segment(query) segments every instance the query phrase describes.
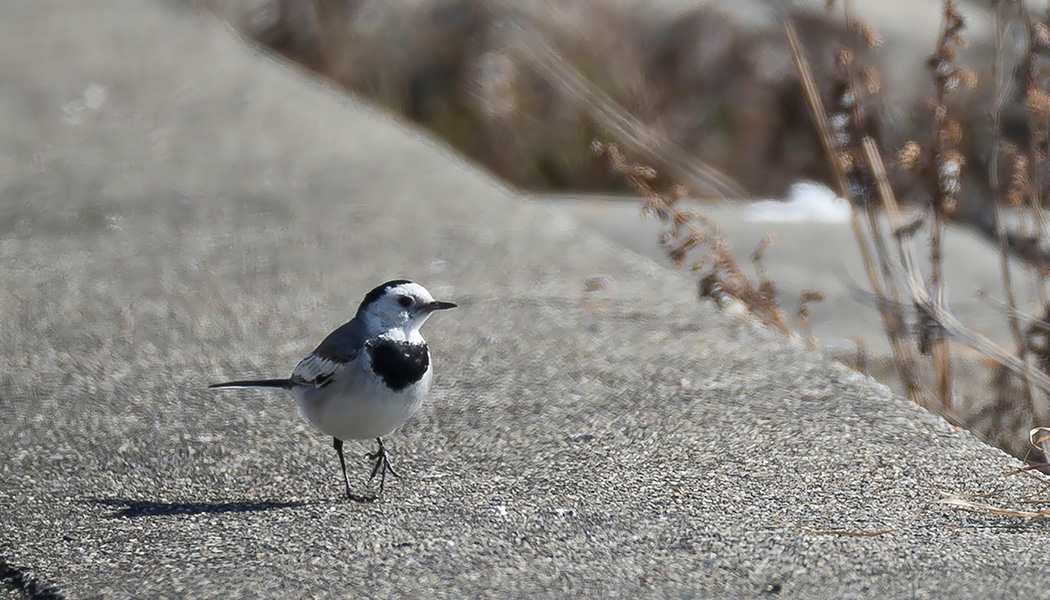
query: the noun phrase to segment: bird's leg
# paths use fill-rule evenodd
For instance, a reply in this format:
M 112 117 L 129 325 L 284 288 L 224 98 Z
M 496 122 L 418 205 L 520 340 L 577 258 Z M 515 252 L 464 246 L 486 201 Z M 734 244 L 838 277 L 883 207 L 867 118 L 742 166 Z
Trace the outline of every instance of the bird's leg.
M 368 502 L 375 499 L 355 495 L 351 491 L 347 473 L 343 449 L 343 441 L 333 437 L 333 446 L 337 452 L 340 461 L 345 487 L 346 494 L 348 499 L 353 502 Z
M 376 437 L 378 448 L 376 452 L 367 454 L 368 458 L 375 461 L 372 472 L 370 477 L 370 481 L 374 479 L 378 473 L 380 478 L 379 495 L 384 490 L 385 478 L 388 471 L 393 475 L 399 478 L 403 477 L 392 466 L 388 459 L 388 456 L 381 438 Z

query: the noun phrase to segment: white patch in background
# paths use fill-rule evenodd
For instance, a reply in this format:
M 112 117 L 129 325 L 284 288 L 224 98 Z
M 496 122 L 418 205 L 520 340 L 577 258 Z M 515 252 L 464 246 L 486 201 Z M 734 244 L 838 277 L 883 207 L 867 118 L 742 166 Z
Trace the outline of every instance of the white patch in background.
M 744 210 L 745 221 L 754 222 L 844 223 L 849 221 L 851 209 L 847 201 L 839 197 L 830 189 L 822 184 L 805 181 L 800 181 L 791 185 L 784 201 L 764 200 L 750 203 Z
M 97 83 L 93 83 L 85 89 L 81 97 L 62 105 L 61 110 L 62 117 L 65 122 L 72 125 L 81 123 L 81 115 L 85 112 L 97 112 L 105 104 L 108 94 L 106 86 Z

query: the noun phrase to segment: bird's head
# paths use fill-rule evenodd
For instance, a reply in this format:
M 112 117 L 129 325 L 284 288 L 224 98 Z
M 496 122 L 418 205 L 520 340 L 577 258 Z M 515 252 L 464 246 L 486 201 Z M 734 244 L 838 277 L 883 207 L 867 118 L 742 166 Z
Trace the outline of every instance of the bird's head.
M 357 311 L 357 318 L 362 320 L 370 334 L 375 335 L 388 332 L 397 334 L 403 332 L 406 340 L 417 337 L 420 328 L 433 312 L 456 307 L 454 303 L 435 300 L 428 290 L 421 285 L 407 280 L 393 280 L 376 287 L 365 296 Z

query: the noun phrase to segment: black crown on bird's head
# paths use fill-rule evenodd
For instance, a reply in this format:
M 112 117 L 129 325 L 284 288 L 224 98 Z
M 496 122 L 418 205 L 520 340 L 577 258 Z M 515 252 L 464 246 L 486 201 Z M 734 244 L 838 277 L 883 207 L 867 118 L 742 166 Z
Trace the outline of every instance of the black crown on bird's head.
M 363 313 L 369 306 L 377 301 L 390 289 L 400 285 L 413 283 L 412 281 L 404 279 L 396 279 L 384 283 L 374 288 L 365 295 L 357 310 L 357 314 Z

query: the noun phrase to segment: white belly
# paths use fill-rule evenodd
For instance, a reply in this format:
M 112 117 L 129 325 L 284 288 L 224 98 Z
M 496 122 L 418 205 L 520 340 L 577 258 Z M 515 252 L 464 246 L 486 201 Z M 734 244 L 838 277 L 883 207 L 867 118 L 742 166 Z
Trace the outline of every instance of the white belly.
M 312 424 L 325 434 L 343 440 L 376 438 L 389 434 L 417 411 L 429 389 L 432 377 L 432 370 L 428 370 L 418 382 L 396 392 L 386 387 L 378 377 L 360 378 L 343 387 L 330 386 L 321 388 L 311 388 L 294 391 L 303 415 Z

